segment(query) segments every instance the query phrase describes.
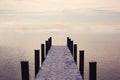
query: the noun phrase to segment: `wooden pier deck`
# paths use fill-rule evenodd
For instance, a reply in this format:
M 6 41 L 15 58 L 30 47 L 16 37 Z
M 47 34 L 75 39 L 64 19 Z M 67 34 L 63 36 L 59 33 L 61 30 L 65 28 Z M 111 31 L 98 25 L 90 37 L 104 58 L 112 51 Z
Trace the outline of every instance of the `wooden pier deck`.
M 77 65 L 76 65 L 74 60 L 70 52 L 70 51 L 67 46 L 52 46 L 49 51 L 47 56 L 40 69 L 35 79 L 36 80 L 82 80 L 82 77 L 78 68 L 77 69 Z
M 67 46 L 52 46 L 52 37 L 49 37 L 51 38 L 47 38 L 49 39 L 45 41 L 45 44 L 41 44 L 41 53 L 40 55 L 40 50 L 34 50 L 34 55 L 35 53 L 34 57 L 35 63 L 35 80 L 84 80 L 84 50 L 79 50 L 79 69 L 78 69 L 76 64 L 78 64 L 77 61 L 77 44 L 74 44 L 73 40 L 70 39 L 72 38 L 67 37 Z M 29 75 L 29 61 L 21 61 L 21 72 L 22 80 L 30 80 Z M 89 62 L 89 80 L 97 80 L 97 62 Z M 42 65 L 40 68 L 40 60 Z M 47 56 L 47 57 L 44 56 L 48 55 Z M 41 59 L 40 57 L 41 54 Z

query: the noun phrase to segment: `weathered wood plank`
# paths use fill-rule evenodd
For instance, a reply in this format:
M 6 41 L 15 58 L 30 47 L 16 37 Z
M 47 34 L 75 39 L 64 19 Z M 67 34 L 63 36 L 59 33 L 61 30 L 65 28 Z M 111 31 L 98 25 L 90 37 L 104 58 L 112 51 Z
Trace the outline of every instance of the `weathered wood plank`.
M 66 47 L 68 46 L 52 46 L 48 53 L 48 54 L 44 62 L 43 63 L 41 68 L 38 73 L 36 77 L 36 80 L 82 80 L 82 78 L 78 69 L 70 52 L 68 48 Z

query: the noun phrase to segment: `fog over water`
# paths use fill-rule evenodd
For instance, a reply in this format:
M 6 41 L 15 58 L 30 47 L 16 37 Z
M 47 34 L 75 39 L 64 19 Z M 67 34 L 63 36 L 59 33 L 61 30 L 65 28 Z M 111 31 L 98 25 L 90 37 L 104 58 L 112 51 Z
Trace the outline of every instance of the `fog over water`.
M 34 50 L 36 49 L 40 49 L 40 45 L 49 37 L 53 37 L 53 45 L 66 45 L 66 37 L 71 37 L 74 41 L 74 42 L 78 44 L 78 50 L 85 50 L 85 80 L 88 80 L 89 76 L 88 72 L 89 70 L 88 65 L 89 67 L 89 61 L 97 61 L 97 80 L 120 80 L 120 75 L 119 77 L 120 71 L 120 25 L 120 1 L 118 0 L 91 0 L 93 1 L 87 0 L 33 0 L 0 0 L 0 58 L 0 80 L 21 80 L 21 78 L 20 61 L 24 60 L 28 60 L 30 64 L 30 80 L 34 80 Z

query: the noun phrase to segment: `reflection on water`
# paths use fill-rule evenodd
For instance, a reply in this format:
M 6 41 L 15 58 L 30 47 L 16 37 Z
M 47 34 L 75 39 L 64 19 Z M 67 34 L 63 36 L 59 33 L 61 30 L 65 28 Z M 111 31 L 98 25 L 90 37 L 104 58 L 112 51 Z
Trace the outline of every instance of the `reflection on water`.
M 66 38 L 68 35 L 69 34 L 62 33 L 58 34 L 53 33 L 49 34 L 49 33 L 40 34 L 36 33 L 32 34 L 22 34 L 24 33 L 18 34 L 8 34 L 10 33 L 2 35 L 1 34 L 0 41 L 0 80 L 21 80 L 20 61 L 23 60 L 29 60 L 30 64 L 30 76 L 31 80 L 34 80 L 34 49 L 38 49 L 40 48 L 40 44 L 44 42 L 48 37 L 52 35 L 53 37 L 53 43 L 56 44 L 66 44 Z M 97 61 L 97 69 L 98 67 L 97 74 L 97 80 L 120 80 L 119 73 L 120 75 L 120 58 L 119 60 L 120 53 L 119 55 L 120 49 L 120 42 L 119 44 L 120 39 L 119 34 L 80 34 L 74 34 L 70 35 L 70 33 L 69 36 L 76 42 L 74 43 L 78 43 L 78 49 L 84 49 L 85 51 L 85 80 L 88 80 L 89 74 L 89 66 L 88 62 L 91 61 Z

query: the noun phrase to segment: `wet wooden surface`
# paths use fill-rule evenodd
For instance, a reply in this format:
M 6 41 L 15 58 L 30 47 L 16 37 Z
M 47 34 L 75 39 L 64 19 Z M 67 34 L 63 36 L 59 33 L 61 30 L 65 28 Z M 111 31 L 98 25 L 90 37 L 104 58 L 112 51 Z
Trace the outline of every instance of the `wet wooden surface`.
M 45 60 L 42 65 L 42 66 L 37 75 L 35 80 L 82 80 L 82 78 L 78 69 L 70 52 L 68 48 L 66 47 L 68 46 L 52 46 L 48 53 L 48 54 Z

